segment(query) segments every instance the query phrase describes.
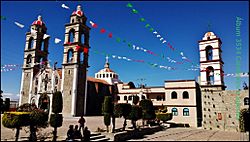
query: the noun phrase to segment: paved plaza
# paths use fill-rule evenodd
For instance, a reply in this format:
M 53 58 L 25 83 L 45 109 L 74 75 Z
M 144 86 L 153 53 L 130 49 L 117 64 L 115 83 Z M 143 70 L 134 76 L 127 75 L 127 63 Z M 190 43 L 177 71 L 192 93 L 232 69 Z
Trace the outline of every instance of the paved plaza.
M 206 130 L 199 128 L 200 129 L 194 128 L 167 128 L 166 130 L 157 132 L 151 135 L 145 135 L 143 138 L 139 139 L 131 139 L 134 141 L 216 141 L 214 140 L 221 141 L 249 141 L 249 133 L 240 133 L 234 132 L 220 131 Z M 103 121 L 103 117 L 101 116 L 90 116 L 88 117 L 84 117 L 86 121 L 86 125 L 91 131 L 93 134 L 97 129 L 98 127 L 102 129 L 106 128 Z M 68 118 L 66 117 L 63 122 L 63 126 L 59 128 L 58 129 L 58 140 L 64 140 L 66 137 L 67 130 L 69 125 L 78 125 L 77 120 L 78 122 L 79 117 L 72 118 Z M 15 129 L 9 129 L 2 126 L 2 120 L 1 122 L 1 141 L 11 141 L 15 140 Z M 40 129 L 43 130 L 38 132 L 37 131 L 38 139 L 43 136 L 48 137 L 46 141 L 52 140 L 52 135 L 51 133 L 53 129 L 52 127 L 49 127 L 45 129 Z M 19 139 L 22 140 L 27 140 L 27 139 L 29 135 L 29 129 L 27 128 L 23 128 L 20 133 Z M 121 118 L 117 118 L 116 121 L 116 128 L 121 128 L 123 123 L 123 119 Z M 131 125 L 130 121 L 128 121 L 127 126 Z

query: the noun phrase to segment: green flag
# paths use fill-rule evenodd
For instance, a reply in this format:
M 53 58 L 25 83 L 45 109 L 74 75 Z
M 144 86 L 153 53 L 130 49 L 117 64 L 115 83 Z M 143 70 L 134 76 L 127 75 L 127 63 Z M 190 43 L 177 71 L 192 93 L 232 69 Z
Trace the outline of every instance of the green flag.
M 133 9 L 132 8 L 132 12 L 135 14 L 139 13 L 138 12 L 137 10 Z
M 147 28 L 151 26 L 148 24 L 145 25 L 146 29 Z
M 131 3 L 129 3 L 128 2 L 127 7 L 132 8 L 133 7 Z
M 121 39 L 120 38 L 116 38 L 116 41 L 119 42 L 120 42 Z
M 150 32 L 153 32 L 154 29 L 152 28 L 150 28 Z
M 128 43 L 128 46 L 131 47 L 131 43 Z
M 142 22 L 143 22 L 147 21 L 143 18 L 140 18 L 141 23 Z

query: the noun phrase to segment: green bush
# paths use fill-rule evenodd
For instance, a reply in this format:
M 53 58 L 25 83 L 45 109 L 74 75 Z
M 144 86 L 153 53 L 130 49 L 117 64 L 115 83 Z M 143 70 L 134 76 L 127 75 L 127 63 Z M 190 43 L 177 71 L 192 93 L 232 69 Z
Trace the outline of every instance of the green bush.
M 30 119 L 31 120 L 30 124 L 35 126 L 42 127 L 47 127 L 48 123 L 48 113 L 47 113 L 42 110 L 36 109 L 32 111 L 31 110 Z
M 122 117 L 127 118 L 128 117 L 131 110 L 131 104 L 125 103 L 118 103 L 120 104 L 116 104 L 114 107 L 114 113 L 115 117 Z
M 51 114 L 50 121 L 50 125 L 53 127 L 61 127 L 62 125 L 63 119 L 62 114 Z
M 30 121 L 30 113 L 28 112 L 5 112 L 2 118 L 2 123 L 4 127 L 11 128 L 16 128 L 24 126 L 28 126 Z
M 103 114 L 108 113 L 109 114 L 113 114 L 113 106 L 112 97 L 110 96 L 105 96 L 103 106 Z
M 139 106 L 132 106 L 130 113 L 128 117 L 128 119 L 135 121 L 136 121 L 142 118 L 142 108 Z
M 139 104 L 142 108 L 142 119 L 145 120 L 155 119 L 156 117 L 154 108 L 153 104 L 151 100 L 141 100 Z
M 59 92 L 55 92 L 53 95 L 52 102 L 52 112 L 55 113 L 61 113 L 62 111 L 63 105 L 63 101 L 61 92 L 57 91 Z
M 108 114 L 104 114 L 104 124 L 107 126 L 109 126 L 111 122 L 111 116 Z
M 157 119 L 162 121 L 165 122 L 172 119 L 172 113 L 157 113 L 156 116 Z

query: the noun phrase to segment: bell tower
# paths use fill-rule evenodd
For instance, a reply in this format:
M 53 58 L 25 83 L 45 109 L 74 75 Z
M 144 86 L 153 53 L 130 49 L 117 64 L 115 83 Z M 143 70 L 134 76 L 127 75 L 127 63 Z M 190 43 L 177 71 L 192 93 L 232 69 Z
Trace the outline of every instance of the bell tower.
M 222 53 L 221 46 L 222 43 L 220 39 L 212 32 L 207 32 L 204 36 L 202 40 L 199 41 L 200 59 L 200 68 L 201 84 L 200 84 L 202 88 L 208 88 L 218 90 L 225 90 L 224 79 L 224 75 L 223 66 L 224 62 L 222 61 L 221 54 Z
M 30 103 L 31 96 L 33 92 L 32 91 L 32 82 L 33 78 L 38 72 L 40 68 L 40 67 L 39 63 L 47 61 L 48 54 L 48 48 L 49 36 L 46 35 L 47 29 L 44 22 L 42 21 L 42 17 L 40 16 L 39 15 L 37 20 L 33 22 L 30 28 L 30 32 L 26 32 L 26 39 L 24 53 L 24 60 L 22 70 L 22 75 L 20 92 L 20 96 L 19 105 L 23 104 L 24 103 Z
M 90 28 L 86 24 L 87 19 L 84 14 L 79 4 L 76 11 L 74 11 L 70 17 L 70 23 L 65 25 L 65 32 L 64 51 L 63 55 L 62 74 L 62 85 L 61 90 L 63 94 L 63 113 L 67 115 L 76 116 L 84 115 L 85 90 L 87 74 L 88 62 L 89 40 L 89 34 Z

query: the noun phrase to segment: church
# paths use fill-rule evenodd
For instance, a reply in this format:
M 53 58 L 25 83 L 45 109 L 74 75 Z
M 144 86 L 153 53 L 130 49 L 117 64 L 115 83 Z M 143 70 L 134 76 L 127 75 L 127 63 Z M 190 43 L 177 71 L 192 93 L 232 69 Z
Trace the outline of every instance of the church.
M 221 45 L 222 43 L 221 39 L 212 32 L 206 32 L 202 40 L 198 41 L 200 56 L 200 76 L 198 81 L 194 80 L 167 80 L 160 86 L 150 86 L 138 88 L 133 87 L 126 83 L 121 82 L 117 73 L 111 69 L 107 58 L 103 69 L 96 73 L 94 77 L 87 77 L 86 75 L 89 67 L 88 62 L 89 50 L 90 46 L 89 41 L 89 36 L 91 28 L 86 25 L 87 18 L 81 8 L 81 6 L 77 6 L 77 10 L 70 15 L 70 22 L 65 25 L 65 35 L 62 68 L 57 68 L 55 62 L 52 68 L 48 60 L 49 48 L 49 36 L 46 36 L 47 30 L 46 26 L 41 16 L 31 24 L 30 32 L 26 32 L 26 37 L 24 53 L 24 61 L 22 71 L 19 105 L 26 103 L 33 103 L 51 113 L 52 99 L 54 92 L 61 91 L 63 96 L 63 116 L 97 115 L 101 115 L 101 106 L 105 96 L 113 96 L 115 103 L 132 103 L 133 95 L 138 95 L 140 99 L 151 99 L 156 109 L 167 105 L 168 112 L 172 112 L 173 116 L 172 122 L 186 124 L 192 127 L 200 127 L 211 130 L 222 130 L 239 131 L 239 127 L 240 123 L 235 101 L 237 96 L 236 90 L 227 90 L 224 83 L 222 53 Z M 238 96 L 240 99 L 240 110 L 249 108 L 249 100 L 248 96 L 249 90 L 241 90 Z

